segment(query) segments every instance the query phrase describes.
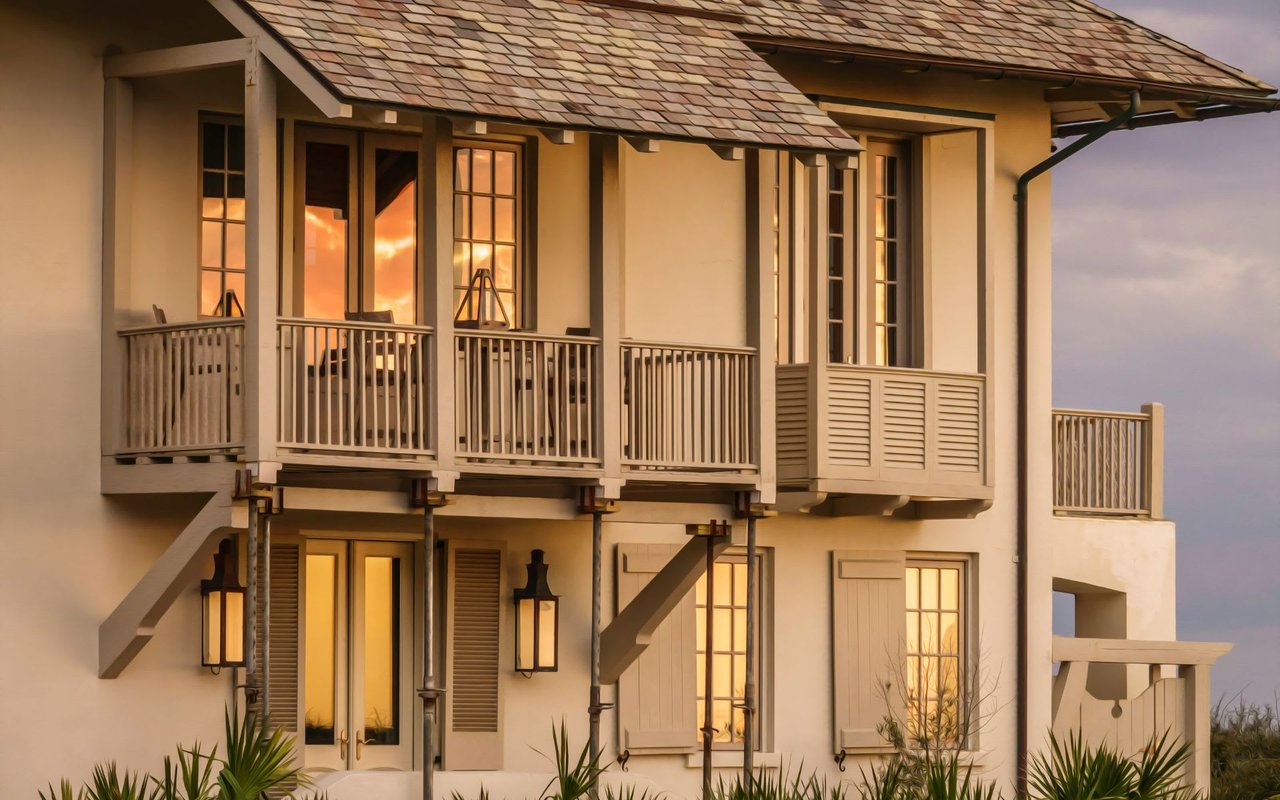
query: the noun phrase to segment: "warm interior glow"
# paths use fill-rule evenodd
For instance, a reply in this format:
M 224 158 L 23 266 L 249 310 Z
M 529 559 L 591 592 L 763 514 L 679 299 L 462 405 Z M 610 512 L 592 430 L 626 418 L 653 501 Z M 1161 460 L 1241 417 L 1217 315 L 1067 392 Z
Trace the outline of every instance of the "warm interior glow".
M 534 645 L 535 641 L 534 630 L 535 621 L 534 616 L 535 601 L 531 598 L 521 598 L 517 604 L 519 640 L 518 647 L 517 670 L 532 671 L 534 667 Z
M 700 727 L 705 714 L 706 640 L 706 625 L 709 612 L 714 625 L 712 668 L 713 688 L 712 701 L 713 725 L 717 730 L 714 741 L 718 743 L 740 742 L 745 732 L 745 718 L 740 709 L 734 707 L 745 695 L 746 645 L 746 563 L 721 561 L 714 565 L 714 587 L 709 609 L 706 576 L 700 578 L 695 588 L 696 615 L 695 619 L 697 719 Z
M 340 210 L 307 205 L 304 216 L 304 269 L 305 273 L 304 316 L 313 319 L 343 319 L 346 309 L 347 223 Z
M 396 712 L 396 688 L 398 681 L 398 559 L 382 556 L 371 556 L 364 559 L 364 698 L 363 723 L 366 738 L 372 738 L 377 743 L 393 744 L 397 725 Z
M 416 180 L 409 180 L 381 210 L 376 212 L 374 223 L 373 264 L 373 293 L 372 310 L 392 310 L 396 323 L 409 324 L 416 322 L 417 316 L 415 284 L 416 240 Z M 376 162 L 380 164 L 408 163 L 410 174 L 416 173 L 416 153 L 378 149 Z M 378 199 L 394 191 L 399 181 L 407 177 L 403 171 L 379 175 L 375 195 Z
M 226 625 L 225 654 L 224 663 L 240 663 L 244 661 L 245 614 L 244 603 L 244 593 L 240 591 L 232 591 L 225 594 L 224 612 L 226 619 Z
M 542 669 L 556 669 L 556 600 L 540 600 L 539 604 L 538 651 L 537 655 L 538 667 Z
M 213 665 L 222 663 L 222 649 L 221 645 L 222 629 L 222 592 L 214 590 L 208 593 L 205 598 L 205 614 L 206 626 L 204 640 L 203 663 Z
M 336 685 L 335 680 L 336 659 L 337 557 L 331 554 L 308 554 L 306 558 L 305 637 L 305 708 L 306 744 L 333 744 L 334 738 Z

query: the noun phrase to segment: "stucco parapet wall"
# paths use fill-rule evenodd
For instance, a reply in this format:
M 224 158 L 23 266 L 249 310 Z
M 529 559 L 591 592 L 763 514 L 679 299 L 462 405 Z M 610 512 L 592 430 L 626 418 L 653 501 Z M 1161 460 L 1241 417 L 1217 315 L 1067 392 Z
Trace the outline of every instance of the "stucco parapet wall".
M 1052 539 L 1052 573 L 1056 585 L 1077 584 L 1082 591 L 1089 587 L 1146 598 L 1145 603 L 1173 605 L 1176 582 L 1176 536 L 1174 523 L 1167 521 L 1078 517 L 1055 517 L 1050 528 Z

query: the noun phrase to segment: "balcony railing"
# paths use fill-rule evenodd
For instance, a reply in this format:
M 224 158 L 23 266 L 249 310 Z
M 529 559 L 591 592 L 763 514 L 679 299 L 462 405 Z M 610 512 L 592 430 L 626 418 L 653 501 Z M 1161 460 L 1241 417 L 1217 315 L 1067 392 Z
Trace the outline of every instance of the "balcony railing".
M 713 471 L 753 472 L 757 469 L 753 422 L 757 407 L 753 389 L 756 354 L 754 349 L 631 341 L 622 344 L 623 464 L 631 470 L 708 472 Z
M 597 411 L 596 404 L 598 339 L 523 333 L 460 331 L 456 332 L 456 392 L 457 458 L 474 462 L 513 462 L 572 466 L 597 464 L 600 460 L 596 432 Z
M 279 439 L 281 448 L 385 456 L 421 456 L 431 454 L 430 340 L 432 333 L 430 328 L 375 323 L 281 319 L 278 323 Z
M 120 454 L 174 454 L 232 450 L 243 445 L 243 406 L 242 387 L 244 326 L 242 318 L 192 323 L 159 325 L 122 331 L 120 337 L 123 347 L 123 428 L 119 450 Z
M 1163 517 L 1163 410 L 1161 404 L 1149 404 L 1139 413 L 1127 413 L 1061 409 L 1053 411 L 1054 477 L 1054 509 L 1058 513 L 1154 517 Z
M 943 497 L 980 498 L 976 487 L 984 487 L 986 463 L 985 378 L 981 375 L 912 369 L 829 364 L 823 372 L 825 382 L 814 397 L 809 365 L 780 365 L 777 375 L 779 481 L 796 483 L 820 480 L 844 492 L 935 495 Z

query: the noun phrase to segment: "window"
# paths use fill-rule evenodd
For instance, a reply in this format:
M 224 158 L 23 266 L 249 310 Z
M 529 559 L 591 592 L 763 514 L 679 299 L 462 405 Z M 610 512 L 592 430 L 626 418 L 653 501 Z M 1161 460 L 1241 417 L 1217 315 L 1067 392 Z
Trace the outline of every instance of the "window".
M 745 717 L 740 706 L 745 695 L 747 654 L 746 647 L 747 565 L 745 557 L 722 556 L 714 567 L 714 581 L 711 600 L 708 604 L 706 575 L 700 578 L 695 589 L 696 627 L 695 637 L 696 667 L 696 718 L 700 728 L 703 721 L 707 699 L 704 693 L 707 664 L 706 627 L 709 613 L 713 624 L 713 645 L 711 661 L 713 677 L 713 726 L 716 730 L 714 744 L 728 746 L 741 743 L 745 733 Z M 761 604 L 757 602 L 757 663 L 756 686 L 760 686 L 759 664 Z M 760 708 L 758 688 L 756 708 Z M 756 729 L 760 729 L 758 711 Z M 702 742 L 702 734 L 699 730 L 698 741 Z
M 419 314 L 417 263 L 417 143 L 413 138 L 343 130 L 299 128 L 297 139 L 299 189 L 298 228 L 300 235 L 295 256 L 297 275 L 294 303 L 310 319 L 342 319 L 350 312 L 389 312 L 394 322 L 414 324 Z
M 867 144 L 872 173 L 870 177 L 872 264 L 874 349 L 873 362 L 880 366 L 910 366 L 911 300 L 911 196 L 912 176 L 908 143 L 873 140 Z
M 945 745 L 962 745 L 966 723 L 965 708 L 966 645 L 965 638 L 965 564 L 960 562 L 910 562 L 906 568 L 905 593 L 906 625 L 906 694 L 908 733 L 914 739 Z
M 201 172 L 201 196 L 199 214 L 199 271 L 198 308 L 201 316 L 230 316 L 241 314 L 245 295 L 245 146 L 243 125 L 233 122 L 209 119 L 202 122 L 200 134 Z
M 501 308 L 501 314 L 512 327 L 519 327 L 522 259 L 521 179 L 523 172 L 521 148 L 517 145 L 494 143 L 467 143 L 455 148 L 454 209 L 454 253 L 455 319 L 477 319 L 479 310 L 473 306 L 479 300 L 468 289 L 478 276 L 491 278 Z

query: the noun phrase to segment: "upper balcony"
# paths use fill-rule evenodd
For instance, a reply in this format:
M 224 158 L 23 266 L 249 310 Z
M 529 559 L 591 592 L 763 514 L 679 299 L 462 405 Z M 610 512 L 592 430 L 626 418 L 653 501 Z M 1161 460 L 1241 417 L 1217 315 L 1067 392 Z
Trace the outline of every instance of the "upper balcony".
M 1056 514 L 1157 519 L 1164 518 L 1164 412 L 1161 403 L 1145 404 L 1139 413 L 1055 409 L 1053 413 L 1053 438 L 1054 510 Z

